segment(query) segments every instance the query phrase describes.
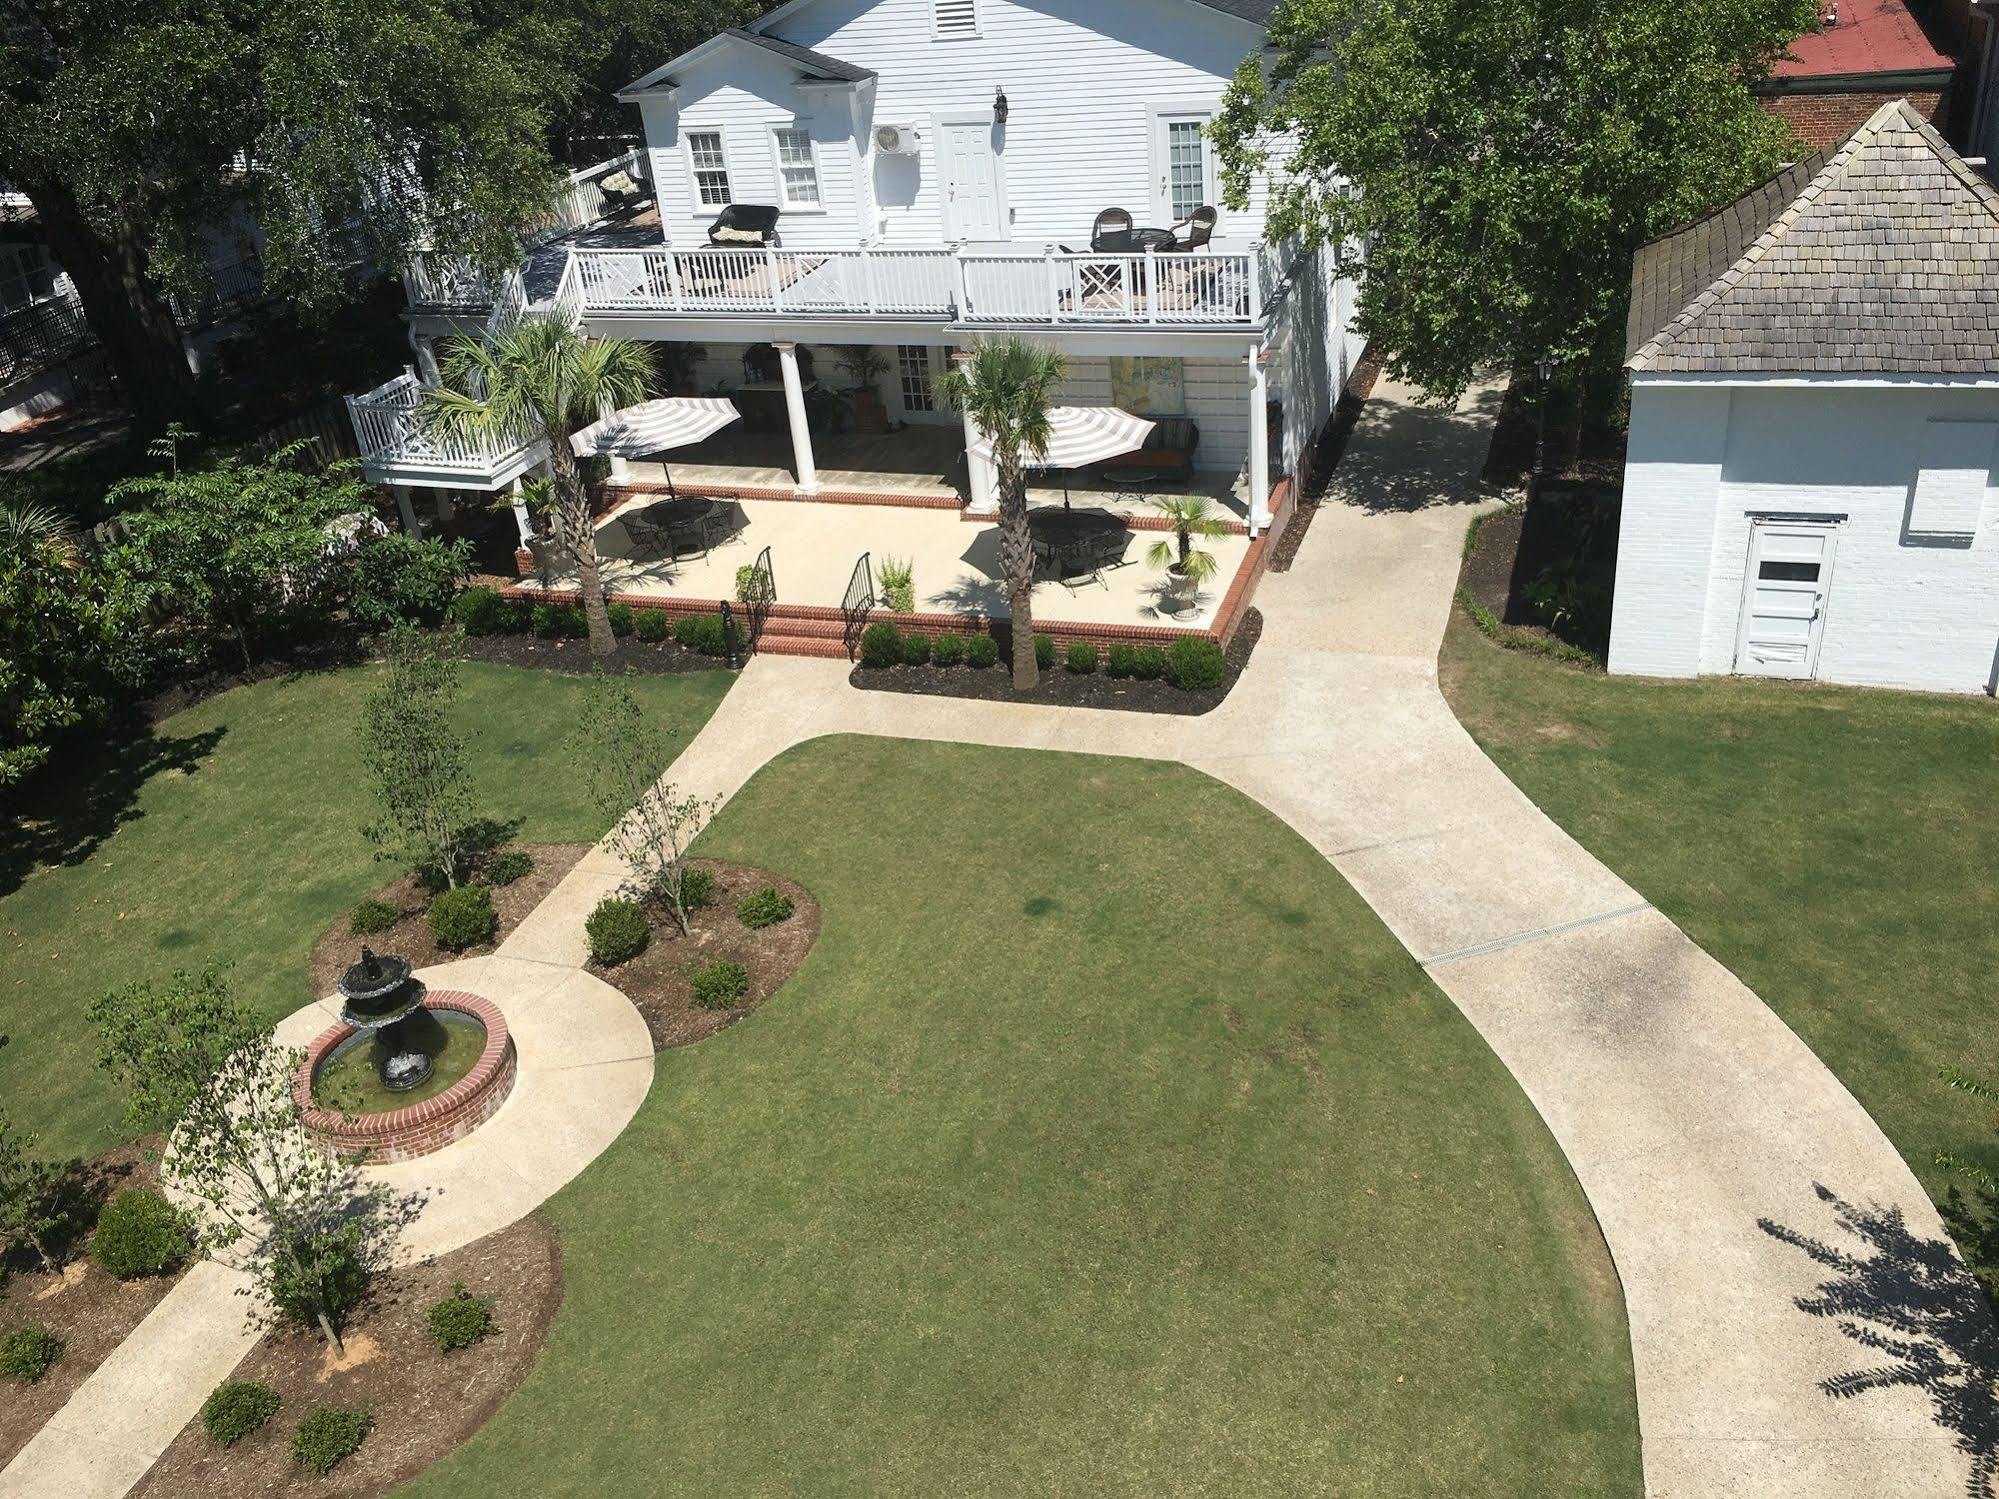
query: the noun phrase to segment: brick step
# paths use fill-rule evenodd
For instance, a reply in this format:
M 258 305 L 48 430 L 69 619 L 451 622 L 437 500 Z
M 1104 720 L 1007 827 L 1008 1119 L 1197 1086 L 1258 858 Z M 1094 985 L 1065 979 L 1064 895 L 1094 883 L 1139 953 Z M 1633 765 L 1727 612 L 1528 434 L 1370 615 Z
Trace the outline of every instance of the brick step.
M 773 632 L 767 630 L 757 639 L 756 653 L 780 656 L 807 657 L 823 659 L 849 659 L 847 648 L 842 640 Z

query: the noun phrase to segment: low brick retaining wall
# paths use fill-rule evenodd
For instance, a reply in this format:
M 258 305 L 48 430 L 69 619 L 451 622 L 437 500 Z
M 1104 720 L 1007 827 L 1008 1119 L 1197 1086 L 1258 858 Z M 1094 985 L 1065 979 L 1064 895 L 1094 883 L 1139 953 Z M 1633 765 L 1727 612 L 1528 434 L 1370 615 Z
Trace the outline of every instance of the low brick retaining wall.
M 347 1024 L 334 1025 L 315 1038 L 293 1080 L 293 1091 L 303 1111 L 305 1129 L 318 1141 L 341 1154 L 365 1153 L 373 1164 L 409 1160 L 435 1151 L 460 1139 L 496 1113 L 511 1092 L 517 1074 L 517 1058 L 506 1021 L 497 1007 L 482 997 L 460 991 L 428 992 L 422 1006 L 431 1011 L 450 1010 L 473 1015 L 486 1027 L 486 1046 L 469 1074 L 436 1096 L 395 1111 L 352 1115 L 315 1104 L 312 1095 L 312 1078 L 320 1063 L 357 1031 Z

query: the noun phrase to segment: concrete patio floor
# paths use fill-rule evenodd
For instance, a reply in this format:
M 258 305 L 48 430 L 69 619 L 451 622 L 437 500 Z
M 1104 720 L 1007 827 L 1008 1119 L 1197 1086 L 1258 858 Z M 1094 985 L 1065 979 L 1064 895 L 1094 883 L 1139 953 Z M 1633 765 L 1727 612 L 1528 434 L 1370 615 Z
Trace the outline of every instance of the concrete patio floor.
M 628 502 L 598 523 L 598 545 L 607 588 L 622 593 L 697 600 L 734 598 L 737 568 L 750 564 L 768 546 L 779 603 L 839 608 L 859 556 L 870 554 L 878 586 L 881 566 L 887 557 L 913 560 L 917 609 L 921 612 L 1008 615 L 995 525 L 963 521 L 956 510 L 788 501 L 735 500 L 738 537 L 708 554 L 673 560 L 636 556 L 620 516 L 657 498 L 648 495 Z M 1126 565 L 1104 572 L 1102 581 L 1042 582 L 1034 590 L 1037 615 L 1065 622 L 1198 628 L 1212 626 L 1227 590 L 1250 550 L 1247 536 L 1226 535 L 1202 543 L 1220 563 L 1215 577 L 1195 594 L 1189 612 L 1169 614 L 1166 574 L 1146 564 L 1146 552 L 1166 533 L 1136 530 L 1130 537 Z M 573 583 L 573 574 L 556 573 L 555 586 Z M 523 587 L 540 587 L 538 578 L 527 578 Z

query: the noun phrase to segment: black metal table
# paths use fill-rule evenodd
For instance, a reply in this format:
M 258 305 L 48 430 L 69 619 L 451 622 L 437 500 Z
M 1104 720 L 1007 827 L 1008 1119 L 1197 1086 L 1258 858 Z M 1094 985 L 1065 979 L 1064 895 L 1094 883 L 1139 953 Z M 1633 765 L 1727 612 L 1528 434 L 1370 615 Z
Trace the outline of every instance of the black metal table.
M 1111 231 L 1092 237 L 1092 250 L 1098 253 L 1111 254 L 1142 253 L 1149 249 L 1156 251 L 1171 251 L 1178 242 L 1174 230 L 1154 227 L 1135 227 L 1129 230 Z
M 1061 582 L 1084 575 L 1101 581 L 1102 568 L 1118 566 L 1129 543 L 1130 531 L 1124 519 L 1109 511 L 1094 507 L 1080 509 L 1046 506 L 1030 510 L 1028 520 L 1031 540 L 1038 560 L 1046 563 Z
M 723 510 L 723 502 L 707 497 L 691 496 L 673 498 L 648 504 L 638 511 L 639 518 L 652 525 L 671 531 L 676 531 L 698 526 Z

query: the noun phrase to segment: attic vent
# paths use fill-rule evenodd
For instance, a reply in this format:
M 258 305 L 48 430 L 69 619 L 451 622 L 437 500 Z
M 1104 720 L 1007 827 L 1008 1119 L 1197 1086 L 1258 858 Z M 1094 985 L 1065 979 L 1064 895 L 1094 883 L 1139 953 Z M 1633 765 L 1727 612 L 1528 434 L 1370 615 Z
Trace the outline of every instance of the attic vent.
M 934 34 L 937 39 L 952 39 L 973 38 L 979 34 L 975 0 L 934 0 Z

